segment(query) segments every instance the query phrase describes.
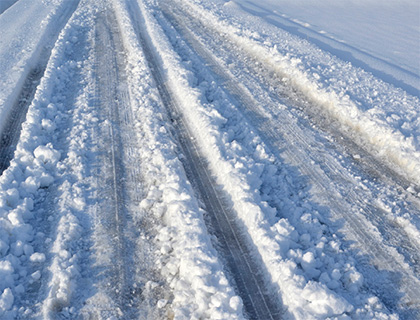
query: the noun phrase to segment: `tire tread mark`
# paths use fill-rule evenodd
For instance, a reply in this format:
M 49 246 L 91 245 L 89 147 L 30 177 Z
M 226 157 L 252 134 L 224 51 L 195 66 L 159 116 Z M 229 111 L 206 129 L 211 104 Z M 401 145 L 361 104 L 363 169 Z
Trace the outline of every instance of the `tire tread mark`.
M 152 46 L 148 41 L 146 32 L 138 25 L 138 19 L 142 19 L 140 8 L 135 4 L 131 3 L 131 14 L 138 13 L 132 20 L 135 24 L 135 29 L 139 40 L 156 83 L 162 101 L 171 119 L 179 119 L 173 123 L 176 130 L 175 135 L 179 138 L 181 148 L 185 155 L 183 162 L 188 177 L 198 192 L 206 207 L 207 212 L 211 215 L 212 225 L 223 249 L 223 254 L 238 288 L 238 294 L 242 297 L 245 309 L 251 319 L 281 319 L 281 311 L 277 304 L 277 299 L 269 296 L 263 286 L 263 280 L 256 262 L 252 259 L 251 250 L 247 247 L 246 242 L 238 227 L 233 214 L 223 200 L 223 196 L 217 191 L 216 184 L 204 159 L 192 138 L 193 136 L 187 124 L 183 118 L 176 100 L 164 78 L 161 70 L 152 52 Z

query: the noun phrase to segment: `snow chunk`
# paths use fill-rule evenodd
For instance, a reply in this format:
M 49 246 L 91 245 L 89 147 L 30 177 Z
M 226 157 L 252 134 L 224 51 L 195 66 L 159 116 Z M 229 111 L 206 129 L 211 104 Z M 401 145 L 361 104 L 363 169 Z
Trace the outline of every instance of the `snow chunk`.
M 0 285 L 0 290 L 3 290 L 8 287 L 12 287 L 13 283 L 14 283 L 13 276 L 14 270 L 13 266 L 11 262 L 6 260 L 7 261 L 0 261 L 0 280 L 1 278 Z
M 166 299 L 162 299 L 158 301 L 157 306 L 159 309 L 160 309 L 166 306 L 168 302 Z
M 319 283 L 314 282 L 310 281 L 305 287 L 302 293 L 302 297 L 307 300 L 310 304 L 309 306 L 313 313 L 325 317 L 329 317 L 341 315 L 346 312 L 350 312 L 353 310 L 353 306 L 347 302 L 344 298 L 340 297 L 336 294 Z
M 230 300 L 229 305 L 233 310 L 238 311 L 242 310 L 243 306 L 243 304 L 242 299 L 238 296 L 233 296 Z
M 51 185 L 54 181 L 54 177 L 51 176 L 51 175 L 44 173 L 40 178 L 40 187 L 47 187 Z
M 10 288 L 6 288 L 0 297 L 0 315 L 7 311 L 11 309 L 14 302 L 14 296 Z
M 30 257 L 30 261 L 36 263 L 40 263 L 45 262 L 46 259 L 45 254 L 41 253 L 33 253 Z
M 24 251 L 24 245 L 22 241 L 20 240 L 19 240 L 12 244 L 11 249 L 12 254 L 13 254 L 18 257 L 22 255 Z
M 6 191 L 6 200 L 8 205 L 13 208 L 14 207 L 17 205 L 20 198 L 18 190 L 14 188 L 13 188 Z
M 32 273 L 31 278 L 32 276 L 32 279 L 36 281 L 40 279 L 41 277 L 41 273 L 38 269 L 36 272 Z
M 43 119 L 42 122 L 42 127 L 45 131 L 49 132 L 49 133 L 54 131 L 56 128 L 56 124 L 49 119 Z
M 231 8 L 239 9 L 241 7 L 234 1 L 229 1 L 223 4 L 225 5 L 223 6 Z
M 312 252 L 308 252 L 303 255 L 301 262 L 301 264 L 303 268 L 306 272 L 309 277 L 313 278 L 318 277 L 321 273 L 317 268 L 317 261 L 314 254 Z
M 55 150 L 51 144 L 47 144 L 46 146 L 41 146 L 37 147 L 34 151 L 34 155 L 36 159 L 38 159 L 44 163 L 48 163 L 55 164 L 60 160 L 61 154 L 59 151 Z
M 8 215 L 8 219 L 12 224 L 14 226 L 18 226 L 23 224 L 24 222 L 21 214 L 21 210 L 16 209 L 16 210 L 11 211 Z
M 21 187 L 26 190 L 27 194 L 28 193 L 34 194 L 37 191 L 40 186 L 40 182 L 34 177 L 33 176 L 29 176 L 25 181 L 21 183 Z

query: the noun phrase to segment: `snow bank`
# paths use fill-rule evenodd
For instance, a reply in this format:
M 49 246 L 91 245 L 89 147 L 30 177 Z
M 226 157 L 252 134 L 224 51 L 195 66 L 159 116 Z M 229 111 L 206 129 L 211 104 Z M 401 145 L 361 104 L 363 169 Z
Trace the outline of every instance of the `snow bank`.
M 128 52 L 128 72 L 133 111 L 136 118 L 137 136 L 141 142 L 140 149 L 143 176 L 145 183 L 145 197 L 140 204 L 142 210 L 152 213 L 159 222 L 162 218 L 164 224 L 159 227 L 156 243 L 158 250 L 157 266 L 173 291 L 173 300 L 170 304 L 162 303 L 168 310 L 168 314 L 176 319 L 242 319 L 242 302 L 234 293 L 227 280 L 220 262 L 211 244 L 203 218 L 203 212 L 199 207 L 193 191 L 187 179 L 182 165 L 176 154 L 177 150 L 169 131 L 166 112 L 159 100 L 157 89 L 152 85 L 153 81 L 136 34 L 142 26 L 140 21 L 131 20 L 128 11 L 132 14 L 132 19 L 140 19 L 138 7 L 132 4 L 127 8 L 121 0 L 115 0 L 114 4 L 121 30 L 124 45 Z
M 287 188 L 285 172 L 277 166 L 274 158 L 238 111 L 229 101 L 223 91 L 208 72 L 204 64 L 193 54 L 153 4 L 145 1 L 142 6 L 147 31 L 156 50 L 155 55 L 159 57 L 170 87 L 197 143 L 201 149 L 219 183 L 232 201 L 233 208 L 244 227 L 243 232 L 249 235 L 250 245 L 258 251 L 264 266 L 260 270 L 267 270 L 264 275 L 270 285 L 273 296 L 278 295 L 287 311 L 297 319 L 321 319 L 329 317 L 366 316 L 386 319 L 393 318 L 380 303 L 373 303 L 370 295 L 363 292 L 363 276 L 355 269 L 355 261 L 343 252 L 339 239 L 334 235 L 328 233 L 328 229 L 321 222 L 322 216 L 304 200 L 301 207 L 296 204 L 296 192 Z M 284 218 L 278 218 L 276 209 L 268 204 L 283 199 Z M 289 199 L 286 194 L 292 194 Z M 260 260 L 256 254 L 255 259 Z

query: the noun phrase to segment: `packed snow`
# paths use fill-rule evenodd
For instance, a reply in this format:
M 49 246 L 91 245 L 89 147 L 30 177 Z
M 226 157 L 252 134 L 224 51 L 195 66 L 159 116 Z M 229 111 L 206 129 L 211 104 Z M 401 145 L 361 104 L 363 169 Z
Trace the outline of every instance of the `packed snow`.
M 216 235 L 206 203 L 210 197 L 206 189 L 213 189 L 239 239 L 226 239 L 247 247 L 245 263 L 258 266 L 259 287 L 277 305 L 271 319 L 413 319 L 420 316 L 420 271 L 418 266 L 420 246 L 420 3 L 410 0 L 280 1 L 268 0 L 110 0 L 99 3 L 92 0 L 0 1 L 0 135 L 20 135 L 10 164 L 0 177 L 0 319 L 102 318 L 107 319 L 247 319 L 262 306 L 246 303 L 229 262 L 231 258 Z M 200 189 L 191 178 L 192 159 L 181 151 L 191 144 L 200 159 L 196 164 L 207 176 L 209 185 Z M 10 128 L 10 119 L 20 106 L 17 100 L 26 100 L 28 110 L 21 128 Z M 35 96 L 26 97 L 24 84 L 35 69 L 40 73 L 40 81 L 34 81 Z

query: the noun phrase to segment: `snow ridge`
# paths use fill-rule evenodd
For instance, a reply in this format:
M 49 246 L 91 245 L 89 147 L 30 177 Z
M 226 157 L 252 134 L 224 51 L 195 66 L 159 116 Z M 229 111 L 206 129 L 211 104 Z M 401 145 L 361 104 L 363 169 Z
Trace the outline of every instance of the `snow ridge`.
M 242 304 L 228 283 L 221 265 L 211 244 L 203 219 L 203 211 L 199 207 L 180 161 L 176 154 L 176 147 L 166 122 L 167 118 L 166 112 L 160 102 L 156 88 L 151 85 L 153 81 L 144 55 L 136 34 L 135 23 L 130 17 L 129 12 L 133 15 L 138 14 L 138 7 L 131 4 L 128 9 L 122 0 L 114 0 L 114 5 L 123 37 L 123 42 L 128 52 L 128 70 L 133 111 L 137 116 L 138 140 L 142 142 L 141 161 L 145 184 L 145 198 L 140 204 L 142 210 L 151 212 L 157 220 L 162 219 L 164 225 L 158 226 L 156 244 L 159 249 L 157 265 L 173 291 L 173 300 L 168 308 L 176 319 L 196 319 L 204 317 L 210 319 L 242 319 Z
M 345 132 L 374 154 L 389 163 L 392 168 L 416 184 L 420 184 L 420 118 L 418 108 L 420 100 L 389 84 L 385 83 L 362 70 L 354 67 L 350 64 L 320 50 L 314 46 L 285 32 L 276 37 L 274 33 L 282 32 L 278 29 L 258 32 L 249 30 L 231 14 L 227 14 L 214 4 L 207 8 L 205 3 L 198 4 L 187 0 L 181 2 L 183 6 L 188 5 L 190 11 L 208 27 L 226 37 L 240 48 L 275 72 L 295 89 L 304 94 L 307 99 L 313 103 L 313 107 L 329 117 L 337 120 Z M 278 39 L 278 41 L 266 41 L 265 38 Z
M 168 78 L 168 82 L 183 110 L 184 116 L 190 124 L 201 150 L 206 157 L 219 183 L 232 200 L 232 205 L 244 225 L 244 232 L 249 233 L 250 240 L 259 252 L 268 273 L 266 277 L 272 285 L 273 294 L 278 294 L 289 312 L 295 317 L 301 319 L 313 319 L 350 314 L 375 314 L 379 318 L 387 318 L 387 312 L 375 298 L 362 294 L 361 289 L 363 282 L 361 275 L 354 269 L 354 261 L 349 260 L 336 265 L 338 269 L 325 273 L 319 282 L 310 279 L 320 277 L 317 253 L 321 247 L 329 246 L 339 254 L 340 240 L 328 240 L 321 234 L 314 233 L 316 227 L 307 235 L 302 226 L 293 227 L 287 219 L 278 219 L 274 208 L 261 198 L 261 188 L 271 188 L 270 184 L 282 183 L 275 180 L 282 179 L 274 160 L 259 138 L 253 133 L 243 118 L 234 115 L 238 112 L 227 99 L 225 95 L 208 73 L 192 56 L 184 46 L 183 42 L 151 2 L 145 5 L 144 13 L 147 28 Z M 354 301 L 354 306 L 348 302 L 333 284 L 338 280 L 343 283 L 347 291 L 359 293 L 364 302 Z M 296 208 L 297 214 L 301 214 L 303 220 L 316 225 L 319 221 L 315 214 L 314 218 L 302 208 Z M 298 249 L 305 240 L 312 244 L 304 251 Z M 329 283 L 329 289 L 324 283 Z M 302 275 L 300 267 L 304 270 Z M 368 307 L 364 310 L 366 302 Z
M 18 311 L 24 316 L 30 316 L 40 305 L 16 308 L 23 300 L 21 296 L 25 290 L 31 291 L 36 282 L 40 287 L 49 277 L 45 269 L 45 263 L 52 263 L 50 270 L 53 277 L 49 279 L 51 287 L 45 288 L 49 293 L 44 309 L 44 318 L 51 318 L 55 312 L 68 305 L 73 293 L 74 283 L 73 279 L 78 275 L 77 261 L 79 257 L 75 240 L 80 238 L 81 227 L 77 217 L 83 209 L 83 205 L 79 203 L 76 195 L 83 191 L 74 182 L 72 171 L 81 164 L 77 163 L 69 167 L 65 152 L 65 145 L 61 145 L 59 127 L 68 125 L 67 103 L 73 98 L 65 95 L 70 93 L 67 87 L 82 65 L 83 57 L 74 54 L 73 47 L 78 40 L 79 32 L 85 32 L 89 27 L 86 9 L 75 13 L 60 35 L 54 48 L 46 70 L 27 115 L 27 119 L 23 126 L 19 143 L 10 166 L 3 174 L 0 179 L 1 196 L 0 223 L 2 238 L 1 264 L 7 265 L 7 281 L 2 283 L 3 308 L 0 312 L 3 319 L 14 318 Z M 34 203 L 39 204 L 60 185 L 58 192 L 61 196 L 56 214 L 47 217 L 45 210 L 39 205 L 34 211 Z M 56 227 L 58 231 L 55 239 L 47 238 L 45 233 L 33 228 L 43 218 Z M 10 299 L 10 292 L 18 304 L 6 303 Z M 46 246 L 47 250 L 43 252 L 34 252 L 34 247 L 44 251 Z

